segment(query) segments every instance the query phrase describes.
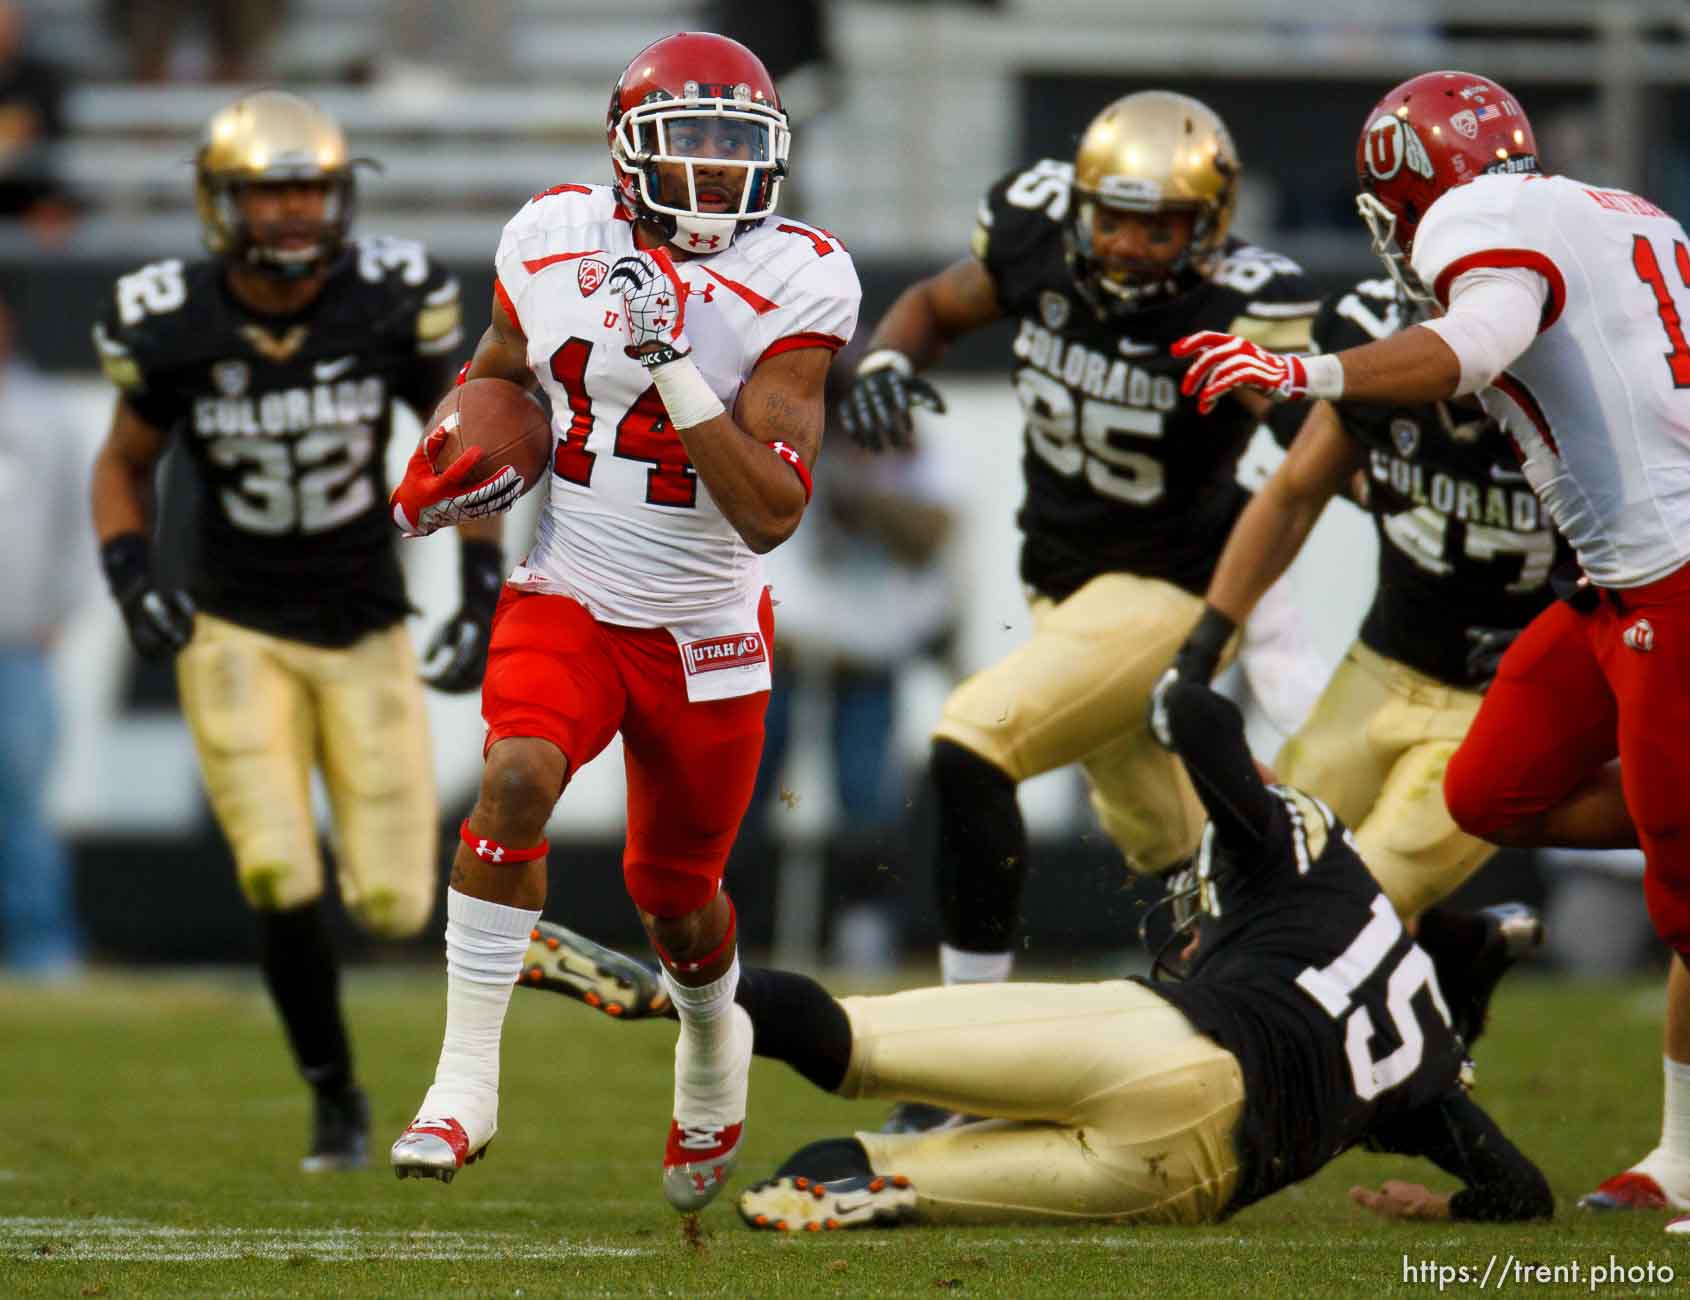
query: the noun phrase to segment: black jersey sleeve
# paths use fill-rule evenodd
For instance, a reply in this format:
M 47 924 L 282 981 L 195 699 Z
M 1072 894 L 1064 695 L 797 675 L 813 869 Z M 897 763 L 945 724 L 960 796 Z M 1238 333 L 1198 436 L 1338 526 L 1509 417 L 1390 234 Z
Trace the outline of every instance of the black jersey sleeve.
M 169 259 L 140 267 L 117 278 L 93 333 L 93 345 L 103 374 L 118 390 L 124 401 L 147 423 L 164 432 L 172 429 L 185 412 L 184 399 L 174 386 L 161 381 L 175 351 L 174 338 L 184 327 L 184 321 L 190 316 L 188 271 L 181 259 Z
M 1233 702 L 1197 682 L 1177 681 L 1166 688 L 1165 702 L 1175 749 L 1182 760 L 1219 839 L 1234 861 L 1244 863 L 1261 859 L 1267 846 L 1276 842 L 1285 815 L 1282 803 L 1268 791 L 1257 771 L 1246 740 L 1242 714 Z
M 416 241 L 391 238 L 359 240 L 358 249 L 360 276 L 383 284 L 393 296 L 394 307 L 387 323 L 403 343 L 397 351 L 405 358 L 393 376 L 393 393 L 421 419 L 427 418 L 449 385 L 463 338 L 461 299 L 457 279 Z
M 1554 1207 L 1553 1196 L 1543 1172 L 1505 1136 L 1492 1118 L 1467 1095 L 1458 1091 L 1437 1102 L 1414 1109 L 1369 1134 L 1366 1144 L 1370 1150 L 1425 1157 L 1465 1184 L 1451 1199 L 1452 1218 L 1470 1221 L 1507 1222 L 1551 1217 Z
M 1023 272 L 1031 254 L 1058 232 L 1067 215 L 1073 170 L 1072 162 L 1043 158 L 1029 167 L 1002 176 L 985 194 L 979 208 L 970 248 L 999 285 Z

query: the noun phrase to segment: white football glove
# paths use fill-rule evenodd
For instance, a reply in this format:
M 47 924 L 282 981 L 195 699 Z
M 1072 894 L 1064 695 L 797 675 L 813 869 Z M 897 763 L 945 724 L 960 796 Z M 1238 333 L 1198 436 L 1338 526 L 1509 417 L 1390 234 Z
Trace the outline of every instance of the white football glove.
M 650 370 L 689 355 L 691 348 L 683 332 L 687 288 L 667 251 L 660 248 L 621 257 L 612 267 L 608 277 L 609 287 L 621 293 L 630 341 L 624 351 Z

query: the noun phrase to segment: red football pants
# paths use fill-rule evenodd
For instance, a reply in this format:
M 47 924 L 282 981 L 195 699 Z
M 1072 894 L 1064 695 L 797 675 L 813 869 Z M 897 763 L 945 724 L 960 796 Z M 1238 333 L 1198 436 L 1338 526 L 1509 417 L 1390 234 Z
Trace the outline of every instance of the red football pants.
M 631 898 L 644 911 L 662 917 L 683 916 L 708 904 L 720 886 L 725 862 L 751 798 L 763 746 L 767 692 L 698 703 L 688 701 L 682 659 L 669 631 L 600 624 L 581 604 L 565 596 L 519 591 L 507 586 L 494 616 L 481 707 L 489 729 L 485 748 L 510 737 L 541 737 L 556 745 L 568 759 L 570 776 L 602 751 L 619 730 L 623 737 L 628 801 L 623 875 Z M 774 618 L 766 591 L 758 615 L 767 654 L 772 650 Z
M 1620 760 L 1623 794 L 1646 858 L 1645 901 L 1660 938 L 1690 959 L 1690 618 L 1690 565 L 1665 579 L 1638 589 L 1604 593 L 1598 608 L 1583 614 L 1558 601 L 1535 619 L 1510 648 L 1465 739 L 1445 771 L 1445 800 L 1461 828 L 1479 837 L 1555 807 L 1617 756 Z

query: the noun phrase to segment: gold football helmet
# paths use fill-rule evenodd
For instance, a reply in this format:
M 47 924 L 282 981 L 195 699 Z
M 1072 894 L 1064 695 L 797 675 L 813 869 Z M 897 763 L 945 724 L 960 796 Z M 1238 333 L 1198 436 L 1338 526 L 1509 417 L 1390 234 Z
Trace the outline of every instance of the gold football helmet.
M 303 277 L 328 264 L 339 253 L 351 224 L 355 193 L 353 167 L 370 160 L 349 158 L 345 136 L 331 116 L 310 101 L 283 91 L 267 90 L 248 95 L 219 111 L 209 122 L 196 157 L 196 201 L 206 246 L 211 252 L 286 277 Z M 319 238 L 308 247 L 265 246 L 248 230 L 237 198 L 241 186 L 314 181 L 326 187 L 327 201 Z
M 1075 161 L 1068 230 L 1070 263 L 1081 290 L 1098 310 L 1134 308 L 1148 298 L 1178 290 L 1191 274 L 1207 275 L 1218 265 L 1236 205 L 1240 165 L 1237 152 L 1222 118 L 1197 99 L 1168 91 L 1152 90 L 1132 94 L 1112 102 L 1093 119 L 1081 138 Z M 1093 223 L 1099 206 L 1130 213 L 1193 212 L 1194 224 L 1190 243 L 1172 263 L 1104 264 L 1093 252 Z

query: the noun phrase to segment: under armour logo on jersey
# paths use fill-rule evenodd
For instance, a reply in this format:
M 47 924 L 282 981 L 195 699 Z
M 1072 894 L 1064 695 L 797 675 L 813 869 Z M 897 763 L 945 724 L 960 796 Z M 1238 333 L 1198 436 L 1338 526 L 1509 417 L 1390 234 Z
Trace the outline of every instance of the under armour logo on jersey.
M 688 239 L 688 247 L 697 248 L 715 249 L 721 242 L 721 236 L 713 234 L 706 235 L 699 232 L 689 232 Z
M 491 843 L 486 839 L 481 839 L 473 850 L 479 858 L 496 863 L 502 862 L 506 851 L 504 846 Z
M 1651 652 L 1654 644 L 1654 634 L 1652 626 L 1647 619 L 1640 619 L 1624 630 L 1622 637 L 1624 644 L 1634 650 L 1641 652 Z

